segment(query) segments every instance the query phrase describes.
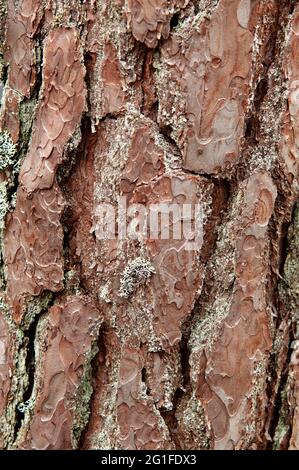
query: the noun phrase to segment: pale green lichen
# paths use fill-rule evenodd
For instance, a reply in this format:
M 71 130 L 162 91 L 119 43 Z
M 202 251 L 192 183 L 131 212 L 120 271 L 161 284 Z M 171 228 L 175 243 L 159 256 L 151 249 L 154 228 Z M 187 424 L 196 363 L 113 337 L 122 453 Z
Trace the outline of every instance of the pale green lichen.
M 25 312 L 24 318 L 21 325 L 23 330 L 29 329 L 30 324 L 34 321 L 35 317 L 36 317 L 46 310 L 53 297 L 53 293 L 49 291 L 44 291 L 41 295 L 36 297 L 32 297 L 27 303 L 26 314 Z
M 179 419 L 180 423 L 185 431 L 187 439 L 194 447 L 195 444 L 197 448 L 202 449 L 209 449 L 210 445 L 210 440 L 209 431 L 206 419 L 204 410 L 200 401 L 196 396 L 194 391 L 193 391 L 188 401 L 187 405 L 182 412 Z
M 280 402 L 279 417 L 274 436 L 273 441 L 273 450 L 279 450 L 281 444 L 288 435 L 290 431 L 289 407 L 288 399 L 288 395 L 286 389 L 288 387 L 286 383 L 286 388 L 281 391 L 280 398 Z
M 86 425 L 87 425 L 90 414 L 90 400 L 93 392 L 92 381 L 92 369 L 91 362 L 92 360 L 98 352 L 98 347 L 95 341 L 92 346 L 91 350 L 86 356 L 85 362 L 83 366 L 83 370 L 82 375 L 80 379 L 80 384 L 76 393 L 76 396 L 74 408 L 74 416 L 72 432 L 72 440 L 74 448 L 76 448 L 82 432 Z
M 153 274 L 155 274 L 155 269 L 149 260 L 139 257 L 129 262 L 121 276 L 119 294 L 122 297 L 128 298 L 136 289 L 139 286 L 146 283 Z
M 0 171 L 4 170 L 8 167 L 13 166 L 15 162 L 15 157 L 17 150 L 16 146 L 8 133 L 9 132 L 0 132 Z
M 275 433 L 273 446 L 273 450 L 279 450 L 280 446 L 280 444 L 286 437 L 289 433 L 289 426 L 285 423 L 284 419 L 280 417 Z

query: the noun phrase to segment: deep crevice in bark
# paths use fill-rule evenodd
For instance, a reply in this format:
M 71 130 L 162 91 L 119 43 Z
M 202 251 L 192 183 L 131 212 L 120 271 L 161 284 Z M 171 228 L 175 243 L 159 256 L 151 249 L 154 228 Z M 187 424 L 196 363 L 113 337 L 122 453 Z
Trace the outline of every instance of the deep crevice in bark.
M 280 377 L 279 384 L 276 396 L 274 398 L 272 413 L 269 425 L 269 433 L 271 440 L 266 443 L 266 449 L 273 450 L 274 441 L 274 437 L 280 417 L 280 415 L 282 404 L 282 394 L 286 388 L 287 383 L 289 374 L 289 365 L 292 352 L 291 347 L 291 342 L 295 339 L 290 336 L 289 339 L 289 344 L 288 351 L 283 370 Z M 273 356 L 270 360 L 269 374 L 271 372 L 274 379 L 276 374 L 275 365 L 275 360 Z M 273 398 L 273 394 L 271 388 L 271 384 L 269 384 L 268 396 Z M 288 448 L 288 445 L 285 447 Z
M 97 344 L 98 351 L 94 357 L 91 362 L 91 384 L 93 391 L 89 402 L 90 418 L 81 433 L 77 448 L 82 450 L 86 448 L 86 440 L 90 426 L 92 426 L 94 420 L 96 420 L 98 413 L 97 404 L 98 398 L 97 394 L 102 384 L 101 380 L 106 361 L 107 353 L 106 347 L 105 336 L 107 332 L 107 326 L 105 322 L 103 322 L 99 330 L 98 338 L 96 342 Z
M 36 376 L 36 357 L 35 344 L 38 326 L 42 315 L 49 311 L 52 306 L 55 305 L 56 299 L 59 293 L 49 292 L 45 291 L 41 296 L 33 298 L 36 300 L 40 297 L 51 294 L 51 297 L 44 307 L 40 309 L 39 313 L 35 315 L 28 327 L 20 325 L 20 326 L 24 333 L 24 337 L 21 349 L 26 348 L 26 356 L 25 367 L 28 379 L 27 386 L 24 390 L 23 393 L 22 401 L 18 403 L 15 410 L 16 414 L 16 417 L 14 429 L 14 443 L 18 437 L 18 433 L 22 427 L 25 413 L 25 408 L 29 406 L 30 408 L 30 402 L 34 388 Z M 24 322 L 26 317 L 25 315 Z
M 176 436 L 177 430 L 179 426 L 179 423 L 176 416 L 177 410 L 182 398 L 184 397 L 184 394 L 190 390 L 190 371 L 189 358 L 190 352 L 188 347 L 188 343 L 190 334 L 190 326 L 191 318 L 188 318 L 184 323 L 182 327 L 182 337 L 179 345 L 180 363 L 180 370 L 181 374 L 182 382 L 179 387 L 177 387 L 173 395 L 172 402 L 172 409 L 168 410 L 164 408 L 160 408 L 159 411 L 168 429 L 172 442 L 174 443 L 177 450 L 181 449 L 180 443 L 177 441 Z
M 25 410 L 21 408 L 26 406 L 31 398 L 34 386 L 35 376 L 35 351 L 34 342 L 35 344 L 37 326 L 39 321 L 40 316 L 37 316 L 31 324 L 25 334 L 23 342 L 25 348 L 27 352 L 25 365 L 28 378 L 28 383 L 26 388 L 23 394 L 22 403 L 17 404 L 15 412 L 16 412 L 16 417 L 14 431 L 14 442 L 16 439 L 19 431 L 23 423 Z
M 171 147 L 173 150 L 175 155 L 183 157 L 182 156 L 181 151 L 179 147 L 175 141 L 171 136 L 172 130 L 171 126 L 167 125 L 168 126 L 163 126 L 159 128 L 159 131 L 166 141 Z
M 9 66 L 8 64 L 4 64 L 2 67 L 2 73 L 0 79 L 1 77 L 1 81 L 3 85 L 3 87 L 4 87 L 7 81 L 8 77 L 8 72 Z M 0 106 L 1 108 L 1 104 L 0 102 Z
M 150 395 L 149 390 L 147 383 L 147 376 L 146 367 L 143 367 L 141 371 L 141 380 L 144 384 L 145 386 L 147 395 Z
M 179 23 L 180 16 L 180 12 L 176 12 L 178 13 L 175 13 L 172 17 L 170 21 L 170 31 L 172 31 Z
M 289 199 L 288 195 L 284 193 L 280 183 L 278 184 L 279 194 L 276 204 L 276 209 L 275 214 L 284 214 L 284 220 L 272 221 L 271 234 L 271 246 L 272 271 L 271 280 L 275 279 L 272 296 L 277 315 L 274 324 L 276 335 L 283 321 L 289 325 L 287 335 L 288 344 L 287 351 L 272 351 L 269 359 L 268 374 L 272 379 L 268 384 L 267 389 L 267 394 L 269 405 L 269 409 L 268 413 L 269 419 L 269 434 L 272 441 L 267 441 L 265 446 L 269 449 L 273 448 L 275 434 L 280 417 L 282 405 L 282 394 L 286 388 L 287 382 L 289 375 L 289 365 L 292 352 L 291 345 L 295 338 L 291 323 L 290 314 L 279 292 L 279 286 L 284 280 L 284 270 L 285 264 L 289 251 L 289 230 L 295 219 L 295 207 L 290 207 Z M 278 366 L 277 362 L 282 354 L 283 363 L 277 371 Z M 275 244 L 278 244 L 278 253 L 276 253 Z M 277 270 L 276 268 L 275 259 L 277 262 Z M 285 289 L 289 289 L 286 284 Z

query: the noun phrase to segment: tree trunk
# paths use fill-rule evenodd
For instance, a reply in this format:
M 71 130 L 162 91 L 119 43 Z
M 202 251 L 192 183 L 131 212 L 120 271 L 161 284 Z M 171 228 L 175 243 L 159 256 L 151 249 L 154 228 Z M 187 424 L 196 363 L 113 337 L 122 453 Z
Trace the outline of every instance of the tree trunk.
M 2 99 L 0 121 L 0 228 L 1 232 L 0 311 L 0 448 L 18 449 L 299 449 L 299 355 L 298 322 L 299 294 L 298 276 L 299 212 L 295 205 L 298 187 L 297 170 L 299 127 L 299 6 L 293 0 L 0 0 L 0 62 Z M 203 239 L 190 247 L 195 235 L 174 237 L 175 209 L 201 207 L 190 219 L 194 227 L 200 219 Z M 167 222 L 162 213 L 156 237 L 141 228 L 140 213 L 144 210 L 148 219 L 154 205 L 174 209 Z

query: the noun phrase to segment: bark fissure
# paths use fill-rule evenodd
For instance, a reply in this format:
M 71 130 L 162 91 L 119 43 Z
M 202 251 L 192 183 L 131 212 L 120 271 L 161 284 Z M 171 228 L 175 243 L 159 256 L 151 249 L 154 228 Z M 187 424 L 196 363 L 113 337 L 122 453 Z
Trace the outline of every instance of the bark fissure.
M 22 426 L 26 409 L 26 407 L 30 407 L 30 400 L 33 391 L 35 378 L 35 346 L 36 334 L 37 326 L 39 321 L 39 317 L 36 317 L 32 322 L 29 327 L 27 331 L 25 331 L 24 342 L 24 346 L 22 346 L 26 348 L 26 360 L 25 364 L 27 377 L 27 385 L 23 392 L 22 401 L 16 405 L 16 417 L 14 431 L 14 441 L 16 441 L 20 430 Z
M 290 334 L 288 350 L 283 370 L 282 370 L 276 395 L 273 396 L 273 391 L 271 390 L 268 396 L 269 396 L 270 403 L 273 403 L 272 417 L 270 414 L 269 434 L 269 438 L 266 447 L 269 450 L 275 450 L 275 435 L 279 421 L 280 417 L 281 410 L 283 405 L 283 400 L 282 395 L 286 389 L 289 376 L 289 365 L 292 353 L 291 344 L 294 338 L 290 332 Z M 272 377 L 275 378 L 275 365 L 275 359 L 270 360 L 272 363 L 272 371 L 269 367 L 269 372 L 272 372 Z M 289 431 L 287 440 L 284 444 L 284 450 L 287 450 L 289 447 L 289 443 L 291 435 L 290 429 Z
M 93 390 L 90 398 L 89 405 L 90 414 L 92 417 L 95 412 L 96 414 L 96 404 L 97 396 L 96 398 L 97 388 L 99 384 L 98 379 L 102 374 L 106 359 L 105 334 L 106 326 L 103 322 L 99 331 L 98 337 L 96 341 L 98 351 L 95 355 L 91 362 L 91 385 Z M 86 436 L 90 425 L 90 421 L 88 421 L 85 427 L 82 431 L 79 439 L 77 449 L 85 449 L 85 444 Z

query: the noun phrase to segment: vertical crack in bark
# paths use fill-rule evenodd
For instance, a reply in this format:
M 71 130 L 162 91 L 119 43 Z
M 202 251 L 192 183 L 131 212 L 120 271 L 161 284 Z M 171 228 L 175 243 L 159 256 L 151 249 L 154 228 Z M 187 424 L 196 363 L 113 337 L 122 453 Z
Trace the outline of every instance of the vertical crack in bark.
M 260 151 L 265 151 L 264 160 L 268 158 L 267 154 L 271 153 L 271 149 L 276 152 L 278 144 L 275 140 L 275 133 L 271 136 L 272 142 L 266 142 L 265 129 L 261 128 L 266 125 L 270 130 L 274 126 L 273 117 L 265 115 L 265 111 L 263 107 L 268 101 L 271 108 L 275 107 L 276 116 L 275 119 L 280 124 L 280 115 L 281 111 L 285 105 L 284 91 L 285 80 L 283 74 L 282 55 L 284 52 L 282 43 L 285 36 L 285 30 L 294 6 L 293 0 L 285 0 L 283 1 L 275 0 L 276 10 L 275 14 L 268 18 L 266 13 L 262 16 L 256 30 L 262 38 L 259 45 L 260 49 L 258 57 L 253 60 L 254 74 L 253 83 L 255 87 L 253 91 L 253 97 L 244 124 L 244 139 L 240 154 L 243 160 L 236 166 L 234 178 L 237 184 L 249 176 L 253 169 L 256 165 L 254 161 L 250 162 L 251 157 L 256 153 L 257 158 Z M 278 101 L 274 105 L 271 101 L 273 92 L 280 94 Z M 280 86 L 279 92 L 275 90 L 274 82 Z M 270 89 L 271 84 L 273 89 Z
M 23 391 L 22 400 L 16 403 L 14 430 L 14 444 L 17 440 L 18 434 L 22 427 L 26 410 L 31 408 L 35 381 L 36 377 L 36 352 L 35 347 L 37 339 L 37 331 L 40 320 L 43 314 L 51 308 L 55 303 L 56 294 L 45 292 L 40 298 L 41 306 L 38 308 L 39 298 L 35 297 L 33 300 L 32 308 L 30 302 L 28 302 L 27 311 L 32 309 L 28 316 L 25 315 L 23 328 L 24 336 L 21 349 L 25 348 L 26 352 L 25 367 L 25 371 L 27 376 L 26 385 Z
M 89 431 L 96 421 L 98 416 L 98 395 L 100 391 L 103 377 L 106 373 L 105 369 L 107 351 L 106 349 L 105 336 L 107 329 L 106 323 L 102 323 L 100 328 L 98 337 L 97 341 L 97 345 L 98 351 L 94 357 L 91 362 L 91 384 L 93 391 L 91 396 L 89 405 L 90 413 L 90 418 L 85 427 L 82 431 L 78 444 L 78 449 L 82 450 L 90 448 L 87 443 Z
M 39 317 L 36 317 L 25 334 L 24 341 L 24 347 L 27 349 L 26 360 L 27 386 L 23 393 L 22 402 L 17 404 L 16 409 L 16 418 L 14 432 L 14 441 L 16 441 L 18 434 L 23 422 L 25 410 L 29 403 L 32 393 L 34 385 L 35 373 L 35 345 L 36 333 Z
M 39 323 L 43 314 L 49 310 L 55 303 L 58 293 L 44 292 L 41 296 L 35 297 L 30 301 L 28 301 L 27 312 L 24 318 L 23 325 L 20 326 L 24 333 L 24 337 L 18 354 L 21 355 L 21 349 L 26 349 L 25 370 L 27 378 L 26 381 L 26 386 L 24 387 L 22 399 L 16 404 L 15 415 L 16 417 L 14 427 L 14 437 L 12 447 L 17 440 L 18 434 L 22 427 L 26 410 L 31 408 L 35 381 L 36 377 L 36 360 L 37 362 L 35 346 L 37 339 L 37 331 Z
M 105 363 L 106 355 L 105 338 L 105 334 L 106 326 L 103 322 L 99 330 L 98 338 L 95 342 L 97 347 L 98 352 L 95 355 L 91 361 L 91 376 L 90 381 L 92 389 L 93 390 L 90 398 L 89 405 L 90 418 L 87 422 L 85 427 L 82 431 L 79 439 L 77 449 L 84 449 L 84 446 L 88 429 L 93 418 L 96 413 L 96 408 L 95 404 L 97 387 L 99 386 L 98 379 L 100 375 L 101 377 L 103 367 Z
M 283 396 L 286 392 L 289 375 L 289 365 L 292 353 L 291 344 L 294 338 L 290 331 L 289 340 L 289 344 L 284 364 L 284 366 L 279 379 L 279 384 L 276 395 L 274 397 L 271 389 L 271 385 L 269 383 L 268 391 L 268 395 L 270 398 L 272 394 L 271 404 L 272 408 L 269 423 L 268 431 L 270 439 L 265 443 L 265 448 L 269 450 L 275 450 L 275 436 L 281 415 L 282 409 L 285 405 Z M 275 360 L 272 356 L 270 362 L 269 372 L 275 380 L 276 373 L 275 364 Z M 291 434 L 291 430 L 289 427 L 286 437 L 284 441 L 284 449 L 279 450 L 288 450 Z M 284 409 L 283 411 L 285 414 L 286 412 Z M 270 370 L 271 366 L 273 370 Z
M 167 125 L 169 126 L 163 126 L 159 128 L 159 131 L 165 140 L 170 146 L 173 149 L 174 155 L 180 156 L 182 160 L 182 155 L 181 151 L 179 147 L 175 141 L 171 136 L 172 129 L 171 126 Z M 183 167 L 181 171 L 185 171 Z M 197 174 L 198 175 L 199 174 L 195 173 L 193 174 Z
M 269 403 L 268 420 L 267 425 L 270 438 L 266 446 L 270 449 L 288 450 L 292 427 L 292 414 L 291 404 L 288 396 L 290 392 L 289 389 L 290 368 L 292 352 L 292 342 L 297 339 L 298 334 L 295 315 L 296 315 L 296 301 L 298 305 L 298 292 L 296 292 L 296 286 L 292 286 L 292 281 L 296 280 L 296 268 L 298 272 L 298 266 L 295 264 L 295 272 L 289 271 L 288 263 L 288 259 L 297 261 L 296 252 L 296 230 L 297 214 L 298 208 L 295 207 L 290 218 L 290 223 L 284 223 L 283 228 L 284 228 L 279 257 L 280 263 L 280 270 L 279 279 L 275 287 L 274 300 L 276 307 L 277 315 L 275 329 L 274 347 L 270 358 L 268 375 L 273 379 L 269 382 L 267 391 Z M 281 443 L 279 434 L 281 426 L 285 426 L 284 433 Z M 277 345 L 275 348 L 275 341 Z
M 191 312 L 190 318 L 186 320 L 185 324 L 182 327 L 182 338 L 180 342 L 179 352 L 180 356 L 182 384 L 175 390 L 172 401 L 172 409 L 170 410 L 160 409 L 159 411 L 169 431 L 169 434 L 176 449 L 178 450 L 182 449 L 180 442 L 177 438 L 177 434 L 179 426 L 179 423 L 176 415 L 178 407 L 182 399 L 186 393 L 190 393 L 190 378 L 189 374 L 190 372 L 189 357 L 190 353 L 188 347 L 188 342 L 190 334 L 190 323 L 193 316 L 193 312 Z

